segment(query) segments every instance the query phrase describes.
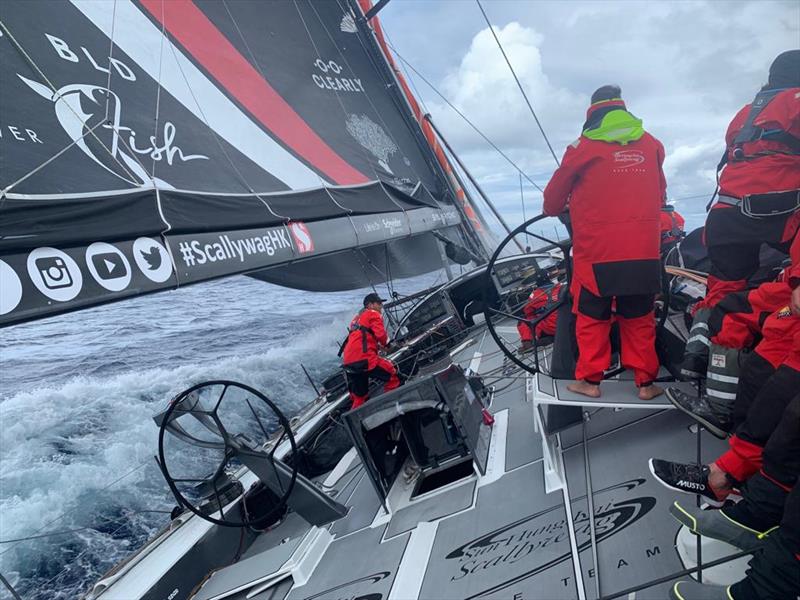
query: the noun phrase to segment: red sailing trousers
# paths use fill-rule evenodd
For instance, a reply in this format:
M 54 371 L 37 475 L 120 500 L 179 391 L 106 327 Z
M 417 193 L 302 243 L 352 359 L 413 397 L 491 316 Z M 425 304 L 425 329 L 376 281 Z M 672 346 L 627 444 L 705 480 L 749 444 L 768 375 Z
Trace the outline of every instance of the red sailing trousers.
M 574 378 L 594 383 L 601 383 L 604 371 L 610 366 L 611 358 L 610 334 L 613 322 L 618 323 L 621 349 L 622 366 L 633 371 L 636 385 L 641 387 L 650 384 L 656 379 L 659 368 L 659 364 L 655 349 L 655 321 L 653 309 L 654 295 L 643 295 L 608 297 L 596 296 L 585 288 L 575 285 L 573 311 L 576 315 L 576 335 L 579 352 Z M 616 312 L 612 320 L 612 306 L 615 302 Z
M 535 289 L 531 294 L 527 303 L 523 308 L 524 317 L 529 321 L 534 320 L 540 311 L 545 310 L 550 302 L 557 302 L 562 283 L 555 286 L 549 292 L 540 288 Z M 557 313 L 553 312 L 536 325 L 536 329 L 535 334 L 537 339 L 543 336 L 554 336 L 556 328 Z M 517 329 L 521 340 L 532 342 L 534 338 L 532 328 L 528 323 L 521 321 L 517 323 Z
M 764 446 L 778 423 L 788 402 L 800 389 L 800 317 L 793 315 L 786 308 L 771 314 L 764 324 L 764 338 L 755 349 L 755 353 L 764 360 L 758 361 L 766 367 L 774 369 L 773 373 L 755 396 L 747 410 L 747 417 L 737 428 L 736 434 L 729 439 L 729 450 L 717 459 L 715 465 L 742 483 L 761 469 Z M 748 400 L 737 396 L 737 403 Z M 742 389 L 747 389 L 747 382 L 743 382 Z M 746 368 L 743 377 L 747 376 Z
M 383 392 L 387 392 L 400 386 L 400 382 L 395 365 L 389 360 L 380 356 L 374 358 L 375 367 L 368 369 L 366 363 L 363 369 L 352 368 L 355 365 L 345 365 L 347 372 L 347 378 L 349 391 L 352 402 L 351 409 L 357 408 L 366 402 L 369 398 L 369 379 L 375 379 L 384 382 Z

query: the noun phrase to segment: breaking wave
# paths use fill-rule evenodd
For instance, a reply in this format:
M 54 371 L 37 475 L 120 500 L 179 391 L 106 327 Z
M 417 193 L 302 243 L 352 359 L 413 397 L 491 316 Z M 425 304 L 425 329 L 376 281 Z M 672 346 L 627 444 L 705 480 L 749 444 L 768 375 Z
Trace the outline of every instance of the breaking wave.
M 155 463 L 158 430 L 151 418 L 172 396 L 196 382 L 219 378 L 241 381 L 263 391 L 290 416 L 315 395 L 300 368 L 301 361 L 317 383 L 337 364 L 336 351 L 348 317 L 364 292 L 316 295 L 278 288 L 242 277 L 42 321 L 8 329 L 0 333 L 0 350 L 4 366 L 0 375 L 0 421 L 2 425 L 2 460 L 0 466 L 0 537 L 4 541 L 46 533 L 47 537 L 0 545 L 0 571 L 26 599 L 64 599 L 77 597 L 105 572 L 169 522 L 166 512 L 175 504 Z

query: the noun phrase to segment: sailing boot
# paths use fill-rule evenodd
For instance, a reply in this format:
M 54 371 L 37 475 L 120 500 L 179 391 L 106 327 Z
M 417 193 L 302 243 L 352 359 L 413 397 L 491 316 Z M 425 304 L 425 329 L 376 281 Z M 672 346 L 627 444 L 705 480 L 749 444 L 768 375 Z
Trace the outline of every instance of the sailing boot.
M 650 458 L 649 463 L 650 472 L 657 481 L 669 489 L 689 494 L 694 494 L 702 496 L 710 506 L 721 507 L 733 489 L 733 483 L 727 474 L 724 474 L 729 485 L 719 488 L 712 486 L 709 481 L 710 467 L 706 465 L 680 463 Z
M 712 343 L 709 352 L 710 358 L 706 381 L 706 393 L 709 404 L 716 414 L 723 422 L 732 420 L 735 400 L 739 382 L 740 370 L 740 350 Z
M 683 360 L 681 366 L 681 375 L 687 379 L 699 379 L 703 378 L 707 370 L 710 342 L 708 321 L 712 309 L 702 308 L 696 312 L 685 348 Z
M 703 584 L 693 580 L 684 580 L 675 583 L 670 590 L 669 596 L 671 600 L 731 600 L 734 598 L 730 594 L 730 586 L 720 586 L 707 584 Z
M 720 439 L 726 439 L 733 426 L 729 415 L 718 413 L 713 403 L 705 396 L 699 396 L 688 394 L 677 388 L 668 388 L 665 395 L 673 405 L 702 425 L 711 433 Z
M 675 519 L 685 526 L 694 534 L 724 542 L 743 550 L 754 550 L 762 546 L 766 537 L 773 529 L 761 532 L 751 528 L 727 515 L 725 509 L 717 510 L 704 510 L 675 501 L 670 507 L 669 511 Z

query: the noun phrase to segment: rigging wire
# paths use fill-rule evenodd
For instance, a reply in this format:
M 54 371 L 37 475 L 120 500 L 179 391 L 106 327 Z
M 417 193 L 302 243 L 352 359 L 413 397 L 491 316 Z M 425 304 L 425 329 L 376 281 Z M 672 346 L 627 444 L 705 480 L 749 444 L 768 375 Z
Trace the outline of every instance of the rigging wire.
M 517 171 L 535 187 L 538 191 L 543 193 L 543 189 L 485 134 L 460 110 L 430 81 L 399 53 L 396 48 L 387 39 L 387 44 L 400 61 L 404 64 L 420 79 L 444 102 L 457 114 L 485 141 L 513 167 Z
M 539 119 L 519 79 L 516 74 L 504 49 L 480 1 L 481 0 L 475 0 L 501 52 L 511 72 L 540 131 L 557 165 L 561 166 L 558 159 Z
M 94 493 L 98 494 L 109 489 L 124 479 L 151 463 L 147 459 L 130 470 L 109 483 L 103 487 L 95 490 Z M 83 506 L 79 504 L 67 510 L 45 523 L 38 529 L 34 531 L 32 535 L 37 534 L 51 524 L 61 520 L 71 513 L 82 507 Z M 8 541 L 12 544 L 0 553 L 0 557 L 22 541 Z
M 0 540 L 0 544 L 14 544 L 22 542 L 51 537 L 61 536 L 88 530 L 97 531 L 100 526 L 106 524 L 126 520 L 141 513 L 154 513 L 171 514 L 171 511 L 166 510 L 147 509 L 149 510 L 142 510 L 134 511 L 113 519 L 109 518 L 101 517 L 102 523 L 96 523 L 92 525 L 71 529 L 59 530 L 40 534 L 36 534 L 17 538 Z

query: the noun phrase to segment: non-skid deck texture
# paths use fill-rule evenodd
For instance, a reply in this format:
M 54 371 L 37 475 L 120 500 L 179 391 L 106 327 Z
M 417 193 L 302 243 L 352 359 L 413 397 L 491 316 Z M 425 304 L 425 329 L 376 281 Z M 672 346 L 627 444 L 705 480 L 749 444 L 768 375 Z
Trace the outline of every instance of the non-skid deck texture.
M 265 579 L 280 569 L 292 555 L 300 544 L 302 537 L 297 537 L 244 559 L 219 571 L 215 572 L 192 600 L 205 600 L 218 597 L 226 593 Z M 282 538 L 276 538 L 277 542 Z
M 475 486 L 475 482 L 471 481 L 460 485 L 454 488 L 427 498 L 419 499 L 408 507 L 404 508 L 393 514 L 387 530 L 387 537 L 391 537 L 415 528 L 418 523 L 436 520 L 468 508 L 472 503 Z
M 408 542 L 409 533 L 381 543 L 384 532 L 383 526 L 372 529 L 367 529 L 335 541 L 328 547 L 320 562 L 315 569 L 311 578 L 305 585 L 295 588 L 289 593 L 287 600 L 322 600 L 359 598 L 373 600 L 387 598 L 395 577 L 397 569 Z
M 292 588 L 285 600 L 389 599 L 399 567 L 426 560 L 427 568 L 413 580 L 404 581 L 403 590 L 419 588 L 419 600 L 523 599 L 572 600 L 579 597 L 576 569 L 580 568 L 587 599 L 595 599 L 596 574 L 592 559 L 584 468 L 582 425 L 574 426 L 560 433 L 580 561 L 573 561 L 563 492 L 545 493 L 541 441 L 534 429 L 532 404 L 526 401 L 524 373 L 510 368 L 490 338 L 480 335 L 478 342 L 460 353 L 458 363 L 475 365 L 498 388 L 490 411 L 496 414 L 505 410 L 505 436 L 495 435 L 495 443 L 505 440 L 505 446 L 496 449 L 504 459 L 504 475 L 490 484 L 481 478 L 397 508 L 386 526 L 370 527 L 382 509 L 372 486 L 363 473 L 343 476 L 336 498 L 351 508 L 346 516 L 329 527 L 334 537 L 305 585 Z M 666 510 L 677 495 L 655 482 L 647 469 L 649 456 L 686 461 L 695 460 L 695 435 L 689 431 L 689 420 L 678 411 L 659 409 L 582 407 L 591 416 L 587 425 L 597 530 L 601 592 L 607 594 L 683 569 L 673 545 L 678 526 Z M 603 400 L 620 404 L 637 402 L 631 381 L 605 382 Z M 409 541 L 415 526 L 426 521 L 437 523 L 432 546 Z M 543 393 L 569 395 L 563 382 L 540 377 L 538 387 Z M 703 434 L 703 459 L 715 457 L 725 444 Z M 268 557 L 281 548 L 258 540 L 247 556 Z M 666 585 L 637 592 L 636 600 L 665 598 Z M 286 581 L 275 588 L 276 600 L 285 598 Z M 286 532 L 297 527 L 287 520 Z M 260 567 L 272 570 L 271 562 Z
M 564 508 L 560 492 L 548 495 L 543 492 L 541 462 L 537 462 L 507 475 L 496 482 L 479 489 L 477 505 L 474 509 L 440 522 L 419 598 L 430 599 L 524 598 L 573 599 L 577 597 Z
M 558 379 L 555 383 L 559 401 L 565 404 L 597 405 L 601 406 L 605 404 L 626 405 L 648 408 L 671 407 L 668 399 L 663 395 L 649 401 L 643 401 L 638 398 L 634 384 L 630 381 L 624 380 L 609 380 L 602 383 L 601 387 L 602 397 L 595 399 L 569 391 L 566 387 L 572 382 Z M 688 382 L 674 382 L 669 384 L 670 387 L 675 387 L 689 394 L 695 395 L 697 393 L 694 385 Z
M 648 458 L 653 457 L 693 463 L 696 458 L 696 435 L 689 431 L 687 417 L 677 411 L 664 411 L 590 440 L 588 444 L 592 481 L 596 532 L 598 537 L 598 552 L 601 594 L 610 594 L 684 569 L 674 548 L 674 540 L 679 527 L 668 512 L 668 508 L 679 495 L 657 483 L 649 473 Z M 567 450 L 564 455 L 569 491 L 571 498 L 587 598 L 596 598 L 595 573 L 591 551 L 588 501 L 586 497 L 584 451 L 582 442 Z M 707 461 L 716 457 L 725 447 L 724 443 L 704 433 L 702 439 L 702 459 Z M 636 600 L 662 599 L 667 597 L 669 583 L 636 592 Z
M 542 458 L 542 447 L 539 435 L 534 429 L 534 422 L 532 405 L 518 400 L 515 406 L 510 407 L 508 420 L 506 446 L 506 470 L 509 471 Z
M 343 518 L 333 523 L 329 531 L 336 537 L 341 537 L 369 526 L 373 521 L 381 506 L 380 501 L 369 479 L 362 470 L 355 478 L 354 483 L 348 485 L 348 493 L 344 493 L 338 500 L 346 505 L 349 509 L 348 514 Z

